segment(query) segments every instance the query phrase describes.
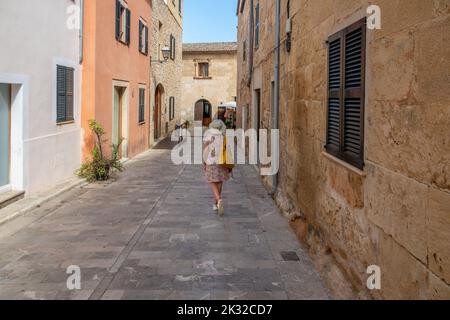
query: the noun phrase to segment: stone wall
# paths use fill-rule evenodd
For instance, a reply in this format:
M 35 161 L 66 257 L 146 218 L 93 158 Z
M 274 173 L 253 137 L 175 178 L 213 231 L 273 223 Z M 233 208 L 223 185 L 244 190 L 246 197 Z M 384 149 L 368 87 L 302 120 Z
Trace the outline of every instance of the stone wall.
M 280 206 L 292 218 L 292 225 L 301 240 L 307 244 L 323 277 L 338 298 L 449 299 L 450 295 L 450 44 L 450 2 L 443 0 L 381 0 L 377 2 L 382 14 L 382 30 L 367 30 L 367 50 L 365 124 L 365 168 L 361 171 L 331 157 L 323 150 L 326 140 L 327 90 L 327 39 L 331 35 L 365 16 L 369 1 L 359 0 L 339 0 L 307 1 L 291 1 L 292 32 L 292 49 L 289 54 L 285 48 L 286 1 L 282 1 L 281 87 L 280 114 L 281 159 L 277 200 Z M 256 88 L 262 91 L 262 125 L 269 128 L 271 112 L 271 83 L 274 71 L 275 0 L 259 0 L 261 11 L 261 45 L 254 53 L 252 73 L 248 72 L 250 60 L 242 61 L 242 54 L 238 54 L 238 106 L 249 106 L 250 118 L 240 120 L 254 125 L 255 102 L 252 95 Z M 247 0 L 243 12 L 239 14 L 238 52 L 243 51 L 243 40 L 249 37 L 249 8 L 251 1 Z M 381 290 L 369 291 L 366 286 L 367 268 L 370 264 L 381 267 Z M 249 87 L 246 79 L 251 79 Z
M 194 107 L 197 101 L 203 99 L 207 100 L 212 104 L 213 110 L 213 116 L 217 111 L 217 106 L 221 103 L 229 102 L 234 100 L 236 96 L 237 71 L 236 60 L 236 52 L 189 52 L 183 51 L 183 77 L 182 83 L 183 89 L 181 110 L 181 118 L 192 122 L 194 119 Z M 209 67 L 210 79 L 200 79 L 196 78 L 196 63 L 198 60 L 209 61 Z
M 162 85 L 164 92 L 162 97 L 161 128 L 161 132 L 163 137 L 170 133 L 174 129 L 176 122 L 180 120 L 181 108 L 181 86 L 182 70 L 183 66 L 182 61 L 182 19 L 177 9 L 173 7 L 172 0 L 167 3 L 163 0 L 153 0 L 153 27 L 150 35 L 151 39 L 150 52 L 153 62 L 152 61 L 151 106 L 152 132 L 150 137 L 152 146 L 154 143 L 154 129 L 155 93 L 158 85 Z M 170 35 L 174 36 L 176 40 L 176 52 L 174 61 L 169 58 L 167 62 L 161 63 L 156 60 L 163 60 L 161 49 L 165 46 L 170 46 Z M 175 97 L 175 117 L 171 122 L 169 119 L 169 99 L 171 96 Z M 164 131 L 167 123 L 168 132 Z

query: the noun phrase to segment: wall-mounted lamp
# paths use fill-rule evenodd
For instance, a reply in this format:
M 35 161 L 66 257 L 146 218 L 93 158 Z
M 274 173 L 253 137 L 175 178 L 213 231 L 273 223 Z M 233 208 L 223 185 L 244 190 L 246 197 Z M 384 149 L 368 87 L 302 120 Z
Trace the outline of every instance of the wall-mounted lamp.
M 288 18 L 286 22 L 286 48 L 287 52 L 290 52 L 291 50 L 291 42 L 292 26 L 292 22 L 291 18 Z
M 171 51 L 170 47 L 166 46 L 164 46 L 161 50 L 163 58 L 162 62 L 160 59 L 150 61 L 153 63 L 155 62 L 159 63 L 163 63 L 167 62 L 170 56 Z

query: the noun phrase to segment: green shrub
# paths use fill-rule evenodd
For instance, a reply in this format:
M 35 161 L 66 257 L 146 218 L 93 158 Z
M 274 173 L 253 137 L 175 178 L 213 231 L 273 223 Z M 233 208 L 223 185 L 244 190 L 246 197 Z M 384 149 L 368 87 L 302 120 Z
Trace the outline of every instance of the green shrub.
M 105 181 L 109 179 L 112 172 L 117 171 L 122 172 L 124 168 L 119 158 L 119 149 L 124 139 L 120 139 L 119 144 L 111 144 L 111 158 L 105 157 L 103 151 L 103 143 L 108 141 L 102 138 L 106 133 L 102 126 L 94 120 L 89 120 L 89 126 L 96 137 L 96 144 L 92 151 L 92 160 L 85 162 L 77 172 L 77 175 L 85 179 L 89 182 L 100 181 Z

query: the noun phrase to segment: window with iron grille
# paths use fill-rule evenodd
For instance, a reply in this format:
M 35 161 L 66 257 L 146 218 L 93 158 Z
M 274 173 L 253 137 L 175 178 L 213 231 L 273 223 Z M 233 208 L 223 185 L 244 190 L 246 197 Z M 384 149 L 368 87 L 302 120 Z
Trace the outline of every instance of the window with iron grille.
M 328 41 L 328 103 L 327 126 L 327 136 L 326 149 L 328 153 L 360 169 L 364 168 L 364 117 L 365 93 L 366 19 L 363 19 L 330 37 Z
M 56 104 L 57 108 L 57 123 L 62 123 L 74 120 L 74 69 L 68 67 L 57 65 L 57 100 Z
M 139 91 L 139 103 L 138 118 L 139 116 L 138 122 L 140 123 L 144 123 L 145 121 L 145 90 L 144 88 L 140 88 Z

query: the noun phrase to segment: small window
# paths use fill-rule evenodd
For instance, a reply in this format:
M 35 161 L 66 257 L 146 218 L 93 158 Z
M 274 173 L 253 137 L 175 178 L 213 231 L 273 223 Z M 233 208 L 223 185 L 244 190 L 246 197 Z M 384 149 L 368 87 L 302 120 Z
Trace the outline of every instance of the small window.
M 181 17 L 182 15 L 182 0 L 178 0 L 178 12 Z
M 198 77 L 201 78 L 209 78 L 209 63 L 205 62 L 200 62 L 202 63 L 198 63 Z
M 243 42 L 243 53 L 242 51 L 243 56 L 243 60 L 245 63 L 246 59 L 247 43 L 247 42 L 246 38 Z
M 121 0 L 116 0 L 116 17 L 115 36 L 117 40 L 129 46 L 130 44 L 130 31 L 131 13 L 130 11 Z
M 172 35 L 170 35 L 170 58 L 173 60 L 175 60 L 176 54 L 176 40 L 174 36 Z
M 144 88 L 140 88 L 139 91 L 139 108 L 138 112 L 139 120 L 138 120 L 140 124 L 144 123 L 145 121 L 145 90 Z
M 260 34 L 260 6 L 259 2 L 256 6 L 255 11 L 255 46 L 256 50 L 259 46 Z
M 56 101 L 57 108 L 57 123 L 62 123 L 72 121 L 74 120 L 74 69 L 68 67 L 57 65 L 57 103 Z
M 148 55 L 148 28 L 146 24 L 140 19 L 139 22 L 139 51 L 143 54 Z
M 327 138 L 326 149 L 328 153 L 360 169 L 364 166 L 364 103 L 365 91 L 366 35 L 365 18 L 330 37 L 328 41 L 328 95 Z
M 174 98 L 173 96 L 169 98 L 169 121 L 172 121 L 174 119 L 175 115 L 175 96 Z

